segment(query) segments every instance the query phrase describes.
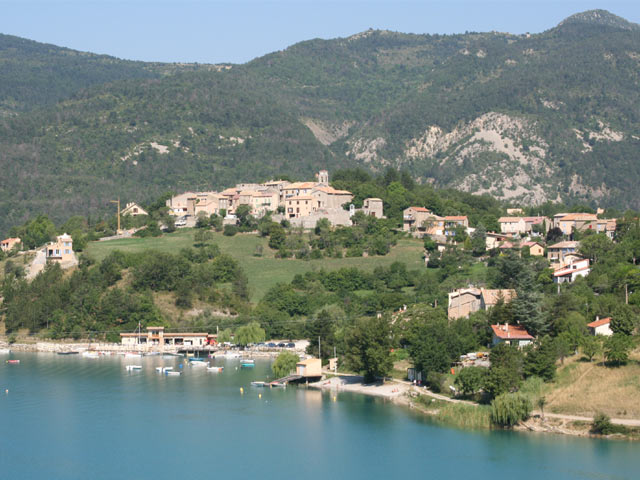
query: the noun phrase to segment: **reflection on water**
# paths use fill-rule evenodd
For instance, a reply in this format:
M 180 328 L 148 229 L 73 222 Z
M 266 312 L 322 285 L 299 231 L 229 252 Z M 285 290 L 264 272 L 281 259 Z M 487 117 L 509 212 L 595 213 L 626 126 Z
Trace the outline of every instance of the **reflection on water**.
M 587 478 L 610 479 L 637 479 L 640 445 L 628 442 L 610 442 L 568 437 L 501 432 L 469 432 L 438 427 L 426 418 L 411 411 L 369 397 L 341 392 L 326 392 L 305 388 L 251 388 L 250 381 L 267 379 L 271 375 L 269 362 L 258 360 L 254 369 L 239 369 L 239 360 L 211 360 L 212 364 L 226 367 L 218 374 L 182 363 L 182 359 L 155 357 L 128 360 L 117 356 L 95 359 L 39 354 L 11 355 L 22 360 L 21 365 L 0 364 L 0 391 L 10 390 L 0 397 L 0 479 L 110 479 L 119 478 L 154 479 L 199 474 L 237 478 L 258 477 L 262 479 L 297 477 L 308 479 L 345 478 L 400 478 L 407 475 L 432 478 L 463 477 L 467 478 L 570 479 Z M 184 374 L 172 378 L 154 371 L 157 366 L 171 366 Z M 142 364 L 142 371 L 127 372 L 125 364 Z

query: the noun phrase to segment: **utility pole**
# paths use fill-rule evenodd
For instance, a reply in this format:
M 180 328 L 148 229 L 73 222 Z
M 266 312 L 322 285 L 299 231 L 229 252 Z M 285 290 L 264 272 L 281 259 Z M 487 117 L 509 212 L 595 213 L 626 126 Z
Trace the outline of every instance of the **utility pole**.
M 117 198 L 119 199 L 110 201 L 110 203 L 114 203 L 117 204 L 117 230 L 116 234 L 120 234 L 119 233 L 121 229 L 120 218 L 120 199 L 119 197 Z
M 319 355 L 318 355 L 321 360 L 321 338 L 322 337 L 318 336 L 318 343 Z
M 627 282 L 626 284 L 625 282 L 625 304 L 627 304 L 628 306 L 629 301 L 628 286 Z

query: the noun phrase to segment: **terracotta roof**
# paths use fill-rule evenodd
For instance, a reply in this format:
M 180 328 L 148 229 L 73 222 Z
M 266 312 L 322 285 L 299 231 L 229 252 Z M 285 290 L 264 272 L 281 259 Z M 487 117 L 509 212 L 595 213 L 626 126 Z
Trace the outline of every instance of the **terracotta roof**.
M 525 247 L 526 246 L 531 247 L 535 245 L 542 247 L 542 245 L 538 242 L 529 241 L 521 243 L 521 247 Z
M 302 189 L 313 188 L 317 184 L 313 182 L 296 182 L 290 184 L 283 188 L 284 190 L 297 189 Z
M 539 216 L 535 216 L 533 217 L 524 217 L 522 218 L 526 221 L 524 222 L 535 224 L 540 224 L 544 222 L 545 218 L 546 217 Z
M 610 317 L 607 317 L 587 324 L 587 327 L 595 328 L 601 326 L 605 325 L 610 323 L 611 319 Z
M 15 242 L 19 242 L 21 241 L 20 238 L 14 237 L 10 238 L 8 238 L 4 240 L 1 241 L 0 243 L 6 244 L 5 243 Z
M 554 276 L 557 277 L 563 276 L 571 273 L 584 271 L 590 269 L 590 265 L 585 267 L 577 268 L 578 269 L 573 269 L 569 267 L 567 267 L 557 270 L 554 272 Z
M 524 217 L 500 217 L 498 220 L 499 223 L 514 223 L 524 219 Z
M 578 248 L 579 246 L 579 242 L 577 241 L 563 241 L 550 246 L 547 248 Z
M 445 216 L 444 219 L 447 220 L 452 221 L 463 220 L 467 220 L 467 216 Z
M 409 207 L 409 208 L 414 210 L 418 212 L 430 213 L 432 212 L 428 209 L 423 207 L 419 207 L 411 206 L 413 207 Z
M 351 192 L 344 190 L 339 190 L 335 189 L 332 187 L 324 187 L 320 186 L 322 187 L 316 187 L 315 186 L 314 191 L 321 191 L 330 194 L 346 194 L 351 195 Z
M 532 340 L 535 338 L 529 334 L 524 327 L 517 325 L 508 325 L 491 325 L 493 332 L 498 338 L 505 339 L 528 340 Z
M 559 221 L 597 221 L 597 214 L 581 213 L 571 213 L 562 217 Z

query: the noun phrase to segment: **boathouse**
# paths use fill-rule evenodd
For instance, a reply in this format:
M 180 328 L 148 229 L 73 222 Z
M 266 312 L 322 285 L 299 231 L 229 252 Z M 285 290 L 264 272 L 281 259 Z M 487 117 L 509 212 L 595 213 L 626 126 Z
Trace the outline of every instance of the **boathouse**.
M 165 332 L 163 327 L 149 326 L 146 333 L 135 332 L 133 333 L 120 333 L 122 345 L 135 346 L 141 345 L 150 346 L 175 346 L 198 347 L 203 347 L 215 342 L 215 335 L 210 335 L 207 333 Z

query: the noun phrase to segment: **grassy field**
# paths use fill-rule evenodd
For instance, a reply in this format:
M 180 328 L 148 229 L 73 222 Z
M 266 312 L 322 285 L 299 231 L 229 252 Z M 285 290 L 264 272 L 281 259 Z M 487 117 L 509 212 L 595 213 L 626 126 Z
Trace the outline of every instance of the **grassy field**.
M 331 270 L 346 267 L 357 267 L 370 272 L 377 266 L 385 266 L 397 261 L 405 263 L 409 269 L 423 268 L 423 261 L 421 257 L 423 250 L 422 242 L 414 239 L 403 239 L 385 256 L 334 259 L 306 260 L 280 259 L 274 257 L 274 253 L 268 246 L 268 239 L 254 234 L 239 234 L 232 237 L 227 237 L 216 232 L 214 240 L 223 253 L 229 254 L 239 262 L 249 278 L 252 302 L 258 301 L 271 287 L 280 282 L 290 282 L 296 274 L 322 269 Z M 129 252 L 141 252 L 148 249 L 154 249 L 174 253 L 178 253 L 181 248 L 193 246 L 193 230 L 189 229 L 183 229 L 175 233 L 155 238 L 133 238 L 89 243 L 85 254 L 99 261 L 114 250 Z M 259 257 L 253 255 L 259 245 L 263 247 L 263 255 Z
M 566 365 L 560 368 L 556 380 L 548 386 L 545 395 L 548 403 L 546 409 L 551 412 L 575 415 L 593 415 L 597 412 L 603 412 L 613 418 L 640 418 L 640 351 L 636 350 L 632 355 L 628 365 L 616 368 L 605 367 L 601 362 L 601 357 L 592 363 L 583 361 L 579 358 L 574 358 L 566 361 Z

